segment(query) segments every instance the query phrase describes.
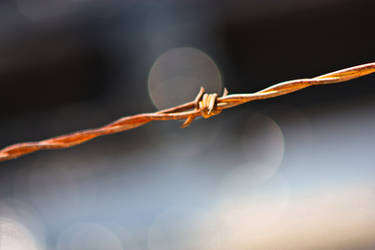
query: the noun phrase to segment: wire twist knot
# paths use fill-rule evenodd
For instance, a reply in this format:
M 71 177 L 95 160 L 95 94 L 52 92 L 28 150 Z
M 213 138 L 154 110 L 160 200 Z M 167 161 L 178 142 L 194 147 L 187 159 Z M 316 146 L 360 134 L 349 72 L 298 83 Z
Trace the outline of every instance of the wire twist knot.
M 222 112 L 222 109 L 218 108 L 217 101 L 218 95 L 217 93 L 213 93 L 211 94 L 205 93 L 205 90 L 202 86 L 199 92 L 194 101 L 194 109 L 198 111 L 200 111 L 202 117 L 206 118 L 206 119 L 219 114 Z M 183 128 L 189 126 L 194 119 L 196 117 L 192 116 L 189 116 L 182 125 Z M 228 95 L 228 90 L 224 87 L 223 97 Z

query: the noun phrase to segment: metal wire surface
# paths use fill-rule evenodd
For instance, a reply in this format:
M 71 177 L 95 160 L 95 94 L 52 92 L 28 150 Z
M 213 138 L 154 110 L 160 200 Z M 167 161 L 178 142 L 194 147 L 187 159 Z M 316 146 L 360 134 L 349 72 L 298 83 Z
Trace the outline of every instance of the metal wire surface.
M 16 158 L 20 156 L 40 150 L 68 148 L 85 142 L 99 136 L 116 133 L 127 130 L 133 129 L 154 120 L 186 120 L 181 127 L 186 127 L 197 117 L 201 116 L 207 118 L 221 113 L 222 110 L 234 107 L 244 103 L 256 100 L 272 98 L 294 92 L 313 85 L 317 85 L 337 83 L 351 80 L 375 72 L 375 63 L 368 63 L 322 75 L 317 77 L 287 81 L 276 84 L 255 93 L 237 94 L 228 95 L 226 88 L 221 98 L 216 94 L 207 94 L 202 87 L 195 100 L 178 106 L 152 113 L 147 113 L 124 117 L 105 126 L 99 128 L 84 130 L 35 142 L 27 142 L 11 145 L 0 150 L 0 161 L 4 161 Z

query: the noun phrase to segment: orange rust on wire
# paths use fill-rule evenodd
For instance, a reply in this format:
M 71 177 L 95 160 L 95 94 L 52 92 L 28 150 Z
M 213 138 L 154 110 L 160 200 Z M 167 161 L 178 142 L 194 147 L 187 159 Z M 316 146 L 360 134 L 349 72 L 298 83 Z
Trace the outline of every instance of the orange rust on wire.
M 28 142 L 15 144 L 4 148 L 0 150 L 0 161 L 4 161 L 16 158 L 20 156 L 40 150 L 67 148 L 80 144 L 99 136 L 116 133 L 127 130 L 133 129 L 154 120 L 186 120 L 181 127 L 186 127 L 197 117 L 201 116 L 205 118 L 220 114 L 222 110 L 234 107 L 244 103 L 256 100 L 272 98 L 294 92 L 310 86 L 337 83 L 346 81 L 366 75 L 370 74 L 375 72 L 375 63 L 369 63 L 337 71 L 312 78 L 293 80 L 279 83 L 257 92 L 244 94 L 234 94 L 228 95 L 226 88 L 221 98 L 216 94 L 206 94 L 202 87 L 195 100 L 178 106 L 152 113 L 147 113 L 124 117 L 105 126 L 99 128 L 84 130 L 36 142 Z

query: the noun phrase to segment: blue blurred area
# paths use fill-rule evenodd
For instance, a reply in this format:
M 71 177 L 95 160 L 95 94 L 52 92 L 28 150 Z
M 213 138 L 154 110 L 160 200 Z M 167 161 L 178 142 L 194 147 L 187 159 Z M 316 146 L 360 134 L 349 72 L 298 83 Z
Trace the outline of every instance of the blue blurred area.
M 134 130 L 103 137 L 70 149 L 36 153 L 0 164 L 0 249 L 115 249 L 164 249 L 373 249 L 375 222 L 375 175 L 374 134 L 375 120 L 372 115 L 375 108 L 374 76 L 370 75 L 347 83 L 309 88 L 286 96 L 242 105 L 209 120 L 199 119 L 186 129 L 179 129 L 180 122 L 154 122 Z M 156 110 L 159 103 L 167 106 L 193 99 L 202 84 L 210 91 L 221 92 L 224 86 L 232 93 L 252 92 L 281 81 L 314 76 L 347 67 L 374 61 L 375 49 L 373 26 L 374 1 L 278 1 L 164 1 L 32 0 L 11 0 L 0 3 L 0 147 L 22 141 L 33 141 L 86 128 L 101 126 L 123 116 Z

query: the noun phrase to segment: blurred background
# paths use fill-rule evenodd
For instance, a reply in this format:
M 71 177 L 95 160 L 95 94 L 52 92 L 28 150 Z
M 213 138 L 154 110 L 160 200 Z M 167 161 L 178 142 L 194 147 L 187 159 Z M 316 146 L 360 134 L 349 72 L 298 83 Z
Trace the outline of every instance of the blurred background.
M 0 249 L 13 250 L 99 250 L 103 249 L 124 250 L 210 249 L 265 250 L 271 249 L 290 250 L 317 249 L 363 250 L 375 248 L 375 116 L 375 75 L 371 75 L 342 84 L 312 87 L 286 96 L 241 105 L 209 120 L 199 119 L 186 129 L 181 129 L 179 121 L 153 122 L 137 129 L 103 137 L 70 149 L 38 152 L 15 160 L 0 163 Z M 123 116 L 153 111 L 192 100 L 202 85 L 210 92 L 221 92 L 226 86 L 231 94 L 253 92 L 282 81 L 315 76 L 348 67 L 375 61 L 374 0 L 360 0 L 141 1 L 127 0 L 2 0 L 0 7 L 0 147 L 23 141 L 34 141 L 82 129 L 98 127 Z

